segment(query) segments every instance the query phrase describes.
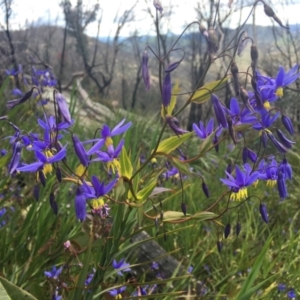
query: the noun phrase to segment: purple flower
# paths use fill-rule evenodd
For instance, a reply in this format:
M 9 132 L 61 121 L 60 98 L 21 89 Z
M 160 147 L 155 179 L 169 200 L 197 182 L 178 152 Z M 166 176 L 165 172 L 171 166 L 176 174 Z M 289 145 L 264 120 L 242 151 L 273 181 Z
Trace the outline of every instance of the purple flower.
M 125 262 L 125 259 L 122 259 L 118 262 L 115 260 L 114 259 L 112 265 L 115 270 L 118 270 L 117 274 L 121 276 L 123 276 L 123 273 L 121 272 L 128 272 L 132 270 L 129 268 L 130 264 Z
M 288 298 L 294 299 L 295 297 L 296 299 L 296 294 L 294 289 L 290 289 L 287 294 Z
M 16 169 L 19 171 L 24 172 L 35 172 L 42 169 L 46 176 L 46 174 L 52 171 L 52 167 L 51 164 L 55 162 L 61 161 L 66 155 L 66 149 L 64 146 L 58 153 L 54 155 L 49 151 L 46 152 L 46 155 L 39 151 L 35 151 L 35 155 L 38 160 L 39 161 L 28 165 L 24 165 Z
M 300 77 L 300 73 L 296 73 L 298 72 L 298 65 L 295 65 L 291 70 L 286 73 L 284 70 L 284 69 L 281 65 L 279 68 L 275 81 L 275 86 L 274 88 L 276 96 L 281 97 L 283 96 L 283 87 L 285 87 L 291 84 L 295 81 Z
M 58 270 L 54 265 L 51 271 L 45 271 L 44 274 L 49 280 L 50 278 L 56 280 L 57 280 L 63 269 L 63 267 L 60 267 Z
M 284 292 L 286 288 L 286 285 L 281 283 L 279 284 L 278 285 L 278 292 Z
M 71 117 L 66 100 L 62 94 L 58 93 L 56 93 L 55 98 L 56 101 L 60 112 L 63 117 L 65 121 L 71 125 L 73 122 L 71 118 Z
M 201 120 L 199 123 L 199 128 L 196 123 L 193 124 L 193 128 L 195 132 L 199 137 L 200 139 L 204 139 L 208 137 L 213 131 L 214 127 L 214 120 L 215 119 L 211 118 L 206 127 L 205 129 L 205 127 Z
M 115 299 L 122 299 L 117 296 L 121 294 L 126 290 L 126 286 L 124 286 L 116 289 L 111 289 L 113 290 L 109 291 L 109 294 L 113 297 L 115 297 Z
M 258 178 L 260 174 L 256 171 L 252 172 L 252 169 L 250 165 L 246 164 L 244 166 L 245 172 L 242 172 L 240 168 L 236 165 L 235 172 L 236 178 L 235 178 L 230 174 L 226 171 L 227 178 L 221 179 L 220 180 L 230 188 L 232 192 L 230 197 L 232 201 L 233 200 L 239 201 L 244 199 L 248 197 L 247 188 L 249 186 L 253 184 Z

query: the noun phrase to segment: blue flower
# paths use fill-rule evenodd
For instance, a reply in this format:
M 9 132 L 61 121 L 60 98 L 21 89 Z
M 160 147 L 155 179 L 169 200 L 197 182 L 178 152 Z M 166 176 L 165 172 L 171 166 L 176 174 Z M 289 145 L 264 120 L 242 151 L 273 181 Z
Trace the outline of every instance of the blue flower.
M 275 81 L 275 85 L 274 89 L 275 93 L 276 96 L 281 97 L 283 96 L 283 87 L 285 87 L 291 84 L 295 81 L 300 77 L 300 73 L 296 73 L 298 72 L 298 65 L 295 65 L 291 70 L 286 73 L 284 70 L 284 69 L 281 65 L 279 68 Z
M 109 294 L 117 299 L 118 299 L 122 298 L 118 296 L 120 295 L 126 290 L 126 286 L 124 286 L 116 289 L 112 289 L 114 290 L 109 291 Z
M 214 127 L 214 120 L 215 119 L 211 118 L 206 127 L 204 125 L 202 121 L 199 122 L 199 128 L 196 123 L 193 124 L 193 128 L 195 132 L 199 137 L 199 138 L 204 139 L 208 137 L 213 131 Z
M 57 280 L 63 269 L 63 267 L 60 267 L 58 270 L 54 265 L 51 271 L 45 271 L 44 274 L 48 279 L 52 279 Z
M 294 289 L 290 289 L 287 294 L 288 298 L 294 299 L 295 297 L 296 299 L 296 294 Z
M 286 285 L 281 283 L 279 284 L 278 285 L 278 292 L 284 292 L 286 288 Z
M 239 201 L 244 199 L 248 197 L 247 188 L 247 187 L 251 185 L 258 179 L 260 174 L 256 171 L 252 172 L 252 169 L 250 165 L 246 164 L 244 166 L 245 172 L 242 172 L 240 168 L 236 165 L 235 172 L 236 178 L 235 178 L 229 173 L 225 171 L 227 178 L 219 179 L 230 188 L 232 192 L 230 198 L 232 200 Z
M 39 151 L 35 151 L 35 155 L 38 161 L 34 163 L 28 165 L 24 165 L 18 168 L 17 167 L 17 171 L 26 172 L 35 172 L 39 170 L 43 170 L 44 174 L 51 173 L 52 171 L 52 163 L 60 161 L 66 156 L 66 149 L 64 146 L 57 154 L 53 155 L 51 151 L 46 151 L 46 155 Z
M 123 276 L 123 273 L 121 272 L 128 272 L 132 270 L 129 268 L 130 264 L 125 262 L 125 259 L 122 259 L 118 262 L 115 260 L 114 259 L 112 265 L 115 270 L 118 270 L 117 274 L 121 276 Z

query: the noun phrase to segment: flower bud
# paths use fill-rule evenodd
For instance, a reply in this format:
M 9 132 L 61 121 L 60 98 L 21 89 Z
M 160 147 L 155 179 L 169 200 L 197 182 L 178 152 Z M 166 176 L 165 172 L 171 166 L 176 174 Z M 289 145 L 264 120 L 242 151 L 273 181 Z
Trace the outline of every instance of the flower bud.
M 225 227 L 224 232 L 224 236 L 226 240 L 230 234 L 231 230 L 231 225 L 228 223 Z
M 39 186 L 37 183 L 34 187 L 33 192 L 34 199 L 37 201 L 39 200 Z
M 142 56 L 142 76 L 147 92 L 150 88 L 150 75 L 148 65 L 148 59 L 149 59 L 147 50 L 145 50 Z
M 266 15 L 270 17 L 274 17 L 275 15 L 275 13 L 271 7 L 265 3 L 264 4 L 264 11 Z
M 38 176 L 41 183 L 45 188 L 46 185 L 46 179 L 43 171 L 41 170 L 38 171 Z
M 189 131 L 183 130 L 185 129 L 180 128 L 179 120 L 175 117 L 167 115 L 166 116 L 166 121 L 170 127 L 176 135 L 181 135 L 188 132 Z
M 186 204 L 182 202 L 181 205 L 181 209 L 184 215 L 186 216 L 187 211 Z
M 207 186 L 205 182 L 202 182 L 202 189 L 207 198 L 209 198 L 209 191 Z
M 223 243 L 221 241 L 217 241 L 217 248 L 219 253 L 221 253 L 223 247 Z
M 277 131 L 277 135 L 281 143 L 288 149 L 290 149 L 295 142 L 288 139 L 281 130 L 277 128 L 276 131 Z
M 260 213 L 264 222 L 267 223 L 268 223 L 268 215 L 266 205 L 261 203 L 260 206 L 259 211 L 260 209 Z
M 255 44 L 253 44 L 252 43 L 251 48 L 250 54 L 252 62 L 254 66 L 254 69 L 257 63 L 258 57 L 258 52 L 257 48 Z
M 238 74 L 238 68 L 235 62 L 233 61 L 231 64 L 231 71 L 233 78 L 234 92 L 235 90 L 236 96 L 239 96 L 240 90 L 240 84 Z
M 232 119 L 230 115 L 227 115 L 227 122 L 228 126 L 229 134 L 235 146 L 237 143 L 235 137 L 235 132 L 234 134 Z
M 173 71 L 180 65 L 181 61 L 182 60 L 178 61 L 177 61 L 168 65 L 165 69 L 165 73 L 169 73 Z
M 153 3 L 153 4 L 157 11 L 159 11 L 162 15 L 163 10 L 162 6 L 159 0 L 154 0 Z
M 211 99 L 218 124 L 222 126 L 223 128 L 227 128 L 227 121 L 223 107 L 220 102 L 220 101 L 216 95 L 212 94 Z
M 57 167 L 56 170 L 56 177 L 59 183 L 60 182 L 61 184 L 62 179 L 62 175 L 60 167 Z
M 294 134 L 294 130 L 292 122 L 289 117 L 285 116 L 287 115 L 282 115 L 281 119 L 282 123 L 288 132 L 292 135 Z
M 81 222 L 85 220 L 86 216 L 86 199 L 80 188 L 78 187 L 76 191 L 75 202 L 75 210 L 77 218 L 77 220 L 78 218 Z
M 272 142 L 276 148 L 281 152 L 279 153 L 286 153 L 288 150 L 285 146 L 278 141 L 276 139 L 272 132 L 268 131 L 266 133 L 268 137 Z
M 244 147 L 242 153 L 242 158 L 244 165 L 247 161 L 248 157 L 248 148 L 246 147 Z
M 209 54 L 213 55 L 218 51 L 219 45 L 219 40 L 217 35 L 216 32 L 213 27 L 210 27 L 208 30 L 208 35 L 207 39 L 208 49 Z
M 245 48 L 248 42 L 249 41 L 248 36 L 246 31 L 244 31 L 241 36 L 239 40 L 239 43 L 237 49 L 237 55 L 240 56 L 241 56 L 241 54 Z
M 55 98 L 56 101 L 60 112 L 64 119 L 68 124 L 72 124 L 72 120 L 71 117 L 66 100 L 62 94 L 58 93 L 56 93 Z
M 165 75 L 162 88 L 162 100 L 163 104 L 165 107 L 169 106 L 171 98 L 172 90 L 171 75 L 168 71 L 168 73 L 165 73 Z
M 250 149 L 248 149 L 248 158 L 249 158 L 251 162 L 255 163 L 257 159 L 257 154 L 253 151 Z
M 287 196 L 288 195 L 286 185 L 285 178 L 282 172 L 283 171 L 279 171 L 278 173 L 277 184 L 277 188 L 281 199 L 285 199 Z
M 206 28 L 203 24 L 200 24 L 199 27 L 200 32 L 207 38 L 208 36 L 208 32 Z
M 34 88 L 32 88 L 32 89 L 25 93 L 21 98 L 12 100 L 7 102 L 6 107 L 9 109 L 11 109 L 18 105 L 27 101 L 32 96 Z
M 75 152 L 82 165 L 85 167 L 87 167 L 89 163 L 88 157 L 82 144 L 76 135 L 73 134 L 72 137 L 73 144 Z
M 56 200 L 55 202 L 55 198 L 54 193 L 51 192 L 49 198 L 50 205 L 55 215 L 59 214 L 58 213 L 58 206 Z

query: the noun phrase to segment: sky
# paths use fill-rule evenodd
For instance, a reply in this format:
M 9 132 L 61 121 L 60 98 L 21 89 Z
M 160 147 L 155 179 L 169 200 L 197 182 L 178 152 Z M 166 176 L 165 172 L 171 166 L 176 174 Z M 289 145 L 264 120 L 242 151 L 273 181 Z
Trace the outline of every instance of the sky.
M 139 35 L 150 34 L 154 34 L 154 28 L 153 21 L 147 11 L 149 6 L 153 14 L 156 12 L 151 0 L 98 0 L 103 14 L 100 36 L 104 37 L 114 33 L 116 29 L 116 23 L 113 21 L 118 10 L 120 16 L 125 10 L 130 8 L 137 2 L 134 11 L 134 21 L 126 25 L 122 32 L 121 36 L 128 36 L 138 29 Z M 13 0 L 12 11 L 13 9 L 12 24 L 13 29 L 24 28 L 29 24 L 55 24 L 63 26 L 64 20 L 61 8 L 59 6 L 60 0 L 40 1 L 42 0 Z M 164 9 L 162 16 L 162 23 L 169 24 L 169 28 L 173 33 L 178 34 L 182 31 L 185 25 L 192 21 L 196 20 L 195 6 L 198 2 L 207 3 L 209 0 L 160 0 Z M 285 23 L 288 18 L 290 24 L 299 24 L 300 0 L 293 0 L 295 4 L 284 7 L 277 3 L 280 1 L 273 0 L 273 9 L 280 19 Z M 270 18 L 265 15 L 263 11 L 263 5 L 259 3 L 256 9 L 256 24 L 265 26 L 272 25 Z M 95 22 L 87 28 L 87 34 L 91 36 L 95 36 L 97 31 L 97 24 Z M 236 28 L 239 18 L 239 13 L 234 13 L 229 27 Z M 229 12 L 228 0 L 220 0 L 220 4 L 225 13 Z M 242 13 L 242 21 L 246 18 L 251 8 L 245 8 Z M 87 5 L 91 5 L 98 2 L 95 0 L 82 0 Z M 233 0 L 232 9 L 236 8 L 237 0 Z M 172 9 L 172 17 L 168 19 L 168 12 Z M 0 22 L 3 23 L 3 14 L 2 12 Z M 70 0 L 75 4 L 77 0 Z M 253 22 L 251 17 L 248 22 Z M 249 2 L 255 2 L 251 0 L 246 0 Z

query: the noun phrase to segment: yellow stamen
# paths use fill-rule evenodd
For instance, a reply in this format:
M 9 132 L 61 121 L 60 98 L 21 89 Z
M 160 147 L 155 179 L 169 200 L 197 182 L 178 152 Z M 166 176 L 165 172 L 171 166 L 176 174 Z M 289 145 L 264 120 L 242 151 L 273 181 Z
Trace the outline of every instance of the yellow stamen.
M 107 163 L 108 168 L 109 170 L 110 168 L 115 175 L 116 171 L 120 174 L 121 174 L 120 164 L 118 160 L 117 159 L 113 159 L 113 160 Z
M 99 209 L 104 206 L 105 202 L 104 204 L 104 201 L 102 197 L 99 197 L 99 198 L 91 200 L 91 205 L 95 210 Z
M 52 172 L 53 169 L 51 164 L 45 164 L 43 168 L 43 172 L 45 176 L 49 173 L 53 173 Z M 45 156 L 48 158 L 54 157 L 53 156 L 53 155 L 51 151 L 49 150 L 45 150 L 47 151 L 44 151 Z
M 257 180 L 253 182 L 253 186 L 256 188 L 258 184 L 259 180 L 257 178 Z
M 263 107 L 267 110 L 270 110 L 271 106 L 269 101 L 265 101 L 263 105 L 265 106 Z
M 267 186 L 274 187 L 276 185 L 277 181 L 278 180 L 267 180 L 266 185 Z
M 152 164 L 157 163 L 157 159 L 155 157 L 151 159 L 151 162 Z
M 275 95 L 276 93 L 276 96 L 281 97 L 283 97 L 283 89 L 284 88 L 281 87 L 277 88 Z
M 113 141 L 111 137 L 107 137 L 105 141 L 105 144 L 107 148 L 112 145 L 113 145 Z
M 240 201 L 248 197 L 248 195 L 247 188 L 241 188 L 243 189 L 238 189 L 240 190 L 236 193 L 232 192 L 230 196 L 230 200 L 236 201 Z
M 86 167 L 84 167 L 81 163 L 76 169 L 75 174 L 80 177 L 84 175 L 85 173 L 87 176 L 87 172 L 84 171 L 86 171 Z

